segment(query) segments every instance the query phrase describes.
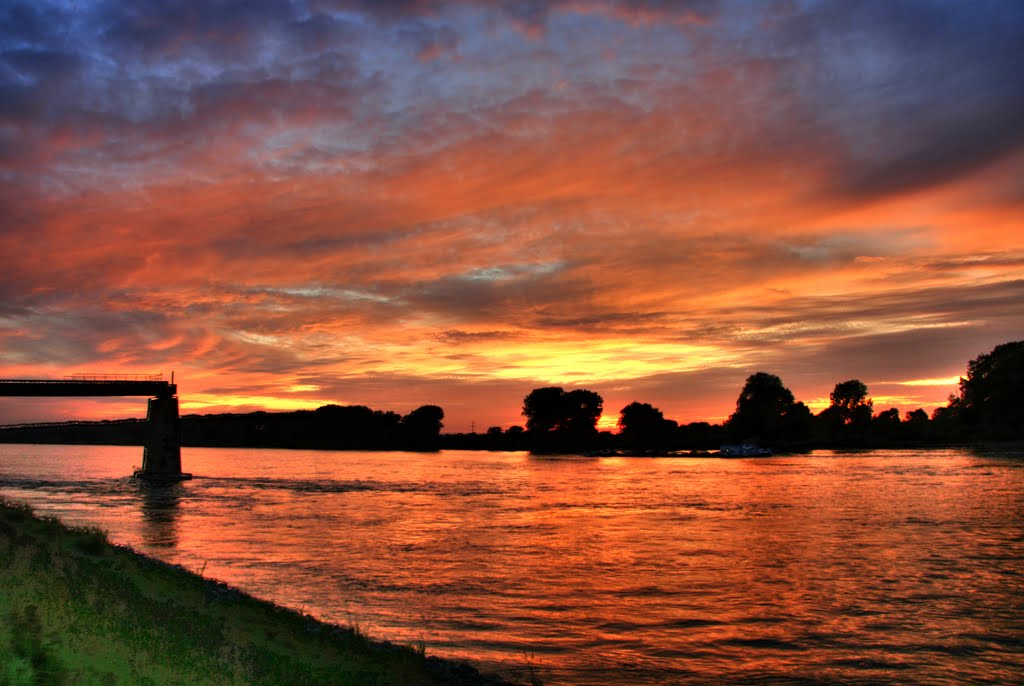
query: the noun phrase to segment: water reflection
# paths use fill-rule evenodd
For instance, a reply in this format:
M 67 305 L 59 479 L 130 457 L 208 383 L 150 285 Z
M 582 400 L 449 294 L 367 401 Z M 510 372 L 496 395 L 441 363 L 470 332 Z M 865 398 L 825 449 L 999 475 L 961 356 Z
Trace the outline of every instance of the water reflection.
M 123 475 L 129 458 L 117 448 L 22 447 L 12 454 L 0 447 L 0 495 L 28 500 L 45 512 L 108 529 L 112 539 L 326 619 L 359 624 L 374 634 L 402 643 L 423 643 L 431 654 L 470 659 L 486 669 L 511 671 L 526 660 L 545 682 L 586 686 L 686 684 L 845 683 L 1024 683 L 1019 657 L 1024 618 L 1024 455 L 978 455 L 964 451 L 827 453 L 763 459 L 537 459 L 526 455 L 459 452 L 428 454 L 190 449 L 187 465 L 205 477 L 181 484 L 147 484 Z
M 182 496 L 184 492 L 184 486 L 180 483 L 163 483 L 138 480 L 140 498 L 139 505 L 142 517 L 141 537 L 146 546 L 161 548 L 175 548 L 179 541 L 178 521 L 180 517 Z

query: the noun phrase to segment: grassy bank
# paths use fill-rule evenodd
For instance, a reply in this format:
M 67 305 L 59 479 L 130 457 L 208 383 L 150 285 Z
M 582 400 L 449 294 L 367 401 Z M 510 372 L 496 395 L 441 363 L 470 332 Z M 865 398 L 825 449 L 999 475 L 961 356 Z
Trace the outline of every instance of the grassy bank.
M 508 682 L 483 675 L 467 665 L 427 657 L 415 649 L 370 640 L 352 629 L 321 623 L 308 616 L 258 600 L 225 585 L 109 543 L 101 530 L 69 527 L 53 519 L 35 516 L 29 508 L 0 501 L 0 686 L 39 684 L 177 684 L 246 685 L 250 684 L 433 685 L 497 686 Z

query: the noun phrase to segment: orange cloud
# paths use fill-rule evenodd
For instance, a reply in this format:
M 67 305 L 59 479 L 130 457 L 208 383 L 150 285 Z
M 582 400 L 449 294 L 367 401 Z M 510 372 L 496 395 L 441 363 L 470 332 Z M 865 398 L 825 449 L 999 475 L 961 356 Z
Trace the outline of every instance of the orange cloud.
M 1019 71 L 990 46 L 1015 45 L 1015 25 L 936 6 L 988 31 L 986 42 L 959 33 L 909 45 L 910 25 L 830 8 L 744 10 L 701 4 L 541 2 L 532 14 L 471 1 L 450 13 L 439 3 L 343 3 L 348 11 L 295 16 L 289 6 L 256 9 L 259 20 L 199 11 L 134 23 L 123 17 L 56 17 L 52 34 L 17 38 L 33 48 L 4 53 L 1 73 L 18 77 L 0 117 L 1 220 L 0 375 L 48 376 L 77 371 L 178 371 L 185 408 L 295 408 L 340 401 L 406 410 L 429 401 L 446 407 L 449 429 L 518 422 L 521 397 L 538 384 L 588 385 L 606 396 L 606 415 L 634 400 L 652 402 L 678 421 L 726 418 L 746 375 L 760 369 L 780 374 L 801 398 L 822 399 L 841 378 L 863 378 L 887 402 L 933 406 L 945 401 L 946 386 L 909 385 L 957 374 L 974 355 L 1020 335 L 1024 233 L 1021 229 Z M 859 29 L 879 73 L 862 68 L 861 54 L 837 54 L 827 46 Z M 951 68 L 958 78 L 934 81 L 909 78 L 906 63 Z M 60 37 L 81 30 L 78 44 Z

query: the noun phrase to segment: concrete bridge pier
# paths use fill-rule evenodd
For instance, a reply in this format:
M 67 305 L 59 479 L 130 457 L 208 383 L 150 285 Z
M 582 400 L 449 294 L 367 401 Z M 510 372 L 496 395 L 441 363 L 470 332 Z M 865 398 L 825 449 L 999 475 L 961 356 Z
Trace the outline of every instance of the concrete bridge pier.
M 181 472 L 181 428 L 176 385 L 172 371 L 171 382 L 164 381 L 160 376 L 144 375 L 78 375 L 60 380 L 54 379 L 0 379 L 0 396 L 47 397 L 121 396 L 149 397 L 142 468 L 135 470 L 135 477 L 157 481 L 176 481 L 191 479 L 193 475 Z
M 135 471 L 134 476 L 143 479 L 165 481 L 174 481 L 191 479 L 192 475 L 181 471 L 181 428 L 177 395 L 160 395 L 149 399 L 146 424 L 147 428 L 143 456 L 142 468 Z

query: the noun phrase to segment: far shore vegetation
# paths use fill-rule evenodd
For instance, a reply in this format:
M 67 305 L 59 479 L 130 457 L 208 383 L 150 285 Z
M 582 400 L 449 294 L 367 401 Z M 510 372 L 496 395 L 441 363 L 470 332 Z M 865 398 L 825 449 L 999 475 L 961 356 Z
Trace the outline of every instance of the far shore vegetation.
M 484 675 L 470 665 L 427 656 L 422 646 L 400 646 L 372 639 L 356 629 L 325 623 L 305 614 L 262 601 L 226 585 L 113 544 L 100 529 L 69 527 L 54 519 L 36 516 L 29 507 L 0 500 L 0 686 L 119 685 L 273 685 L 434 686 L 445 684 L 468 686 L 512 686 L 502 677 Z M 510 678 L 539 683 L 529 666 Z
M 896 408 L 876 408 L 866 385 L 856 378 L 837 382 L 830 396 L 831 405 L 816 415 L 792 394 L 779 376 L 764 371 L 750 375 L 738 396 L 735 410 L 724 424 L 697 422 L 681 425 L 650 404 L 637 400 L 620 409 L 617 433 L 597 430 L 597 422 L 605 409 L 600 394 L 589 389 L 535 388 L 524 398 L 522 410 L 526 426 L 491 427 L 482 433 L 442 434 L 444 411 L 437 405 L 424 405 L 404 416 L 363 406 L 328 405 L 309 411 L 182 416 L 182 437 L 184 446 L 296 448 L 338 450 L 400 450 L 431 451 L 444 449 L 527 450 L 538 453 L 617 452 L 623 454 L 654 455 L 715 450 L 725 443 L 756 443 L 782 451 L 798 451 L 816 448 L 872 448 L 959 445 L 982 442 L 1024 442 L 1024 341 L 1004 343 L 968 362 L 958 393 L 930 414 L 919 408 L 902 414 Z M 106 444 L 143 444 L 145 419 L 26 425 L 0 428 L 0 442 Z

